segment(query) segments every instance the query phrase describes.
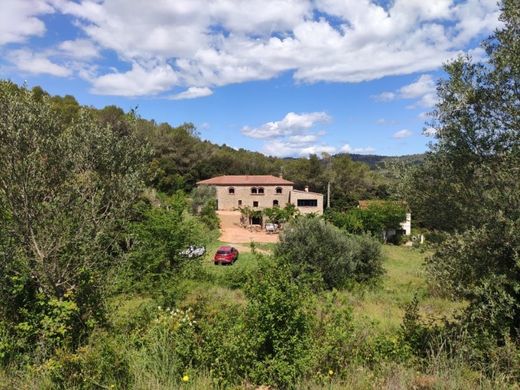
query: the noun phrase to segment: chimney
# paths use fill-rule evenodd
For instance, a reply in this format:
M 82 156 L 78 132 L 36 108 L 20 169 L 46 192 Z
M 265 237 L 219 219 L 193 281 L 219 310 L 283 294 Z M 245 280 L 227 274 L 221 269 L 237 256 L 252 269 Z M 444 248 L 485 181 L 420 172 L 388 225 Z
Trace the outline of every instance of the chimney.
M 305 192 L 309 192 L 309 187 L 307 186 L 305 186 Z

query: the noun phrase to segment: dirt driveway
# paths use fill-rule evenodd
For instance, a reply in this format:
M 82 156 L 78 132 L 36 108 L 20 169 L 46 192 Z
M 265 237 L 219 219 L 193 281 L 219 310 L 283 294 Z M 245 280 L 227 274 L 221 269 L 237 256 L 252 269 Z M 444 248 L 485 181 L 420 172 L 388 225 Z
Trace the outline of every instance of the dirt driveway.
M 216 211 L 220 218 L 221 232 L 220 241 L 232 244 L 248 244 L 252 241 L 259 243 L 274 243 L 278 242 L 278 234 L 268 234 L 264 231 L 260 232 L 252 232 L 240 226 L 240 211 Z

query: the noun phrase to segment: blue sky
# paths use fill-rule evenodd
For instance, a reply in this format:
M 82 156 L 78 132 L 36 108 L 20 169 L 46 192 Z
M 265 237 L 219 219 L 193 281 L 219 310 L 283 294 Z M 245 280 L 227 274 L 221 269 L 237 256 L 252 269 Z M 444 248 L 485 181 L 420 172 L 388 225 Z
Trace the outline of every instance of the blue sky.
M 499 26 L 496 0 L 397 0 L 391 1 L 349 0 L 159 0 L 152 2 L 132 0 L 2 0 L 0 4 L 0 76 L 29 86 L 40 85 L 52 94 L 72 94 L 80 103 L 99 107 L 114 104 L 127 110 L 137 106 L 142 117 L 174 125 L 193 121 L 204 139 L 279 156 L 305 156 L 310 153 L 337 152 L 396 155 L 424 152 L 435 129 L 427 128 L 425 136 L 425 115 L 435 104 L 435 82 L 442 75 L 441 64 L 465 52 L 477 59 L 484 57 L 478 43 Z

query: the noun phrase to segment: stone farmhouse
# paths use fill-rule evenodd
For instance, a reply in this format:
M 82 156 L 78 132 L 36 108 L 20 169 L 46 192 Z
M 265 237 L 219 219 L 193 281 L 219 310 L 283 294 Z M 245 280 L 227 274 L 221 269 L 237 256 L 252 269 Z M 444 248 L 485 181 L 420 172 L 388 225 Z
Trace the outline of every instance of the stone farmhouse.
M 303 190 L 297 190 L 293 189 L 294 183 L 283 178 L 270 175 L 228 175 L 226 176 L 220 176 L 198 182 L 198 186 L 212 186 L 216 188 L 218 210 L 233 210 L 248 206 L 255 209 L 271 208 L 276 206 L 283 207 L 288 203 L 294 204 L 302 214 L 316 213 L 321 215 L 323 212 L 323 194 L 308 191 L 308 186 Z

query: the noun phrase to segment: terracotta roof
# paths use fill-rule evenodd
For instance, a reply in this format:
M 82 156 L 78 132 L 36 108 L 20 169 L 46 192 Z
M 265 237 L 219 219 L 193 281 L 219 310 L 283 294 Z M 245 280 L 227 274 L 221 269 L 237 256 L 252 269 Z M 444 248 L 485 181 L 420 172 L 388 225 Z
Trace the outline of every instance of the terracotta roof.
M 294 183 L 290 181 L 286 180 L 282 178 L 270 175 L 228 175 L 224 176 L 220 176 L 205 180 L 197 182 L 197 184 L 202 185 L 293 185 Z

